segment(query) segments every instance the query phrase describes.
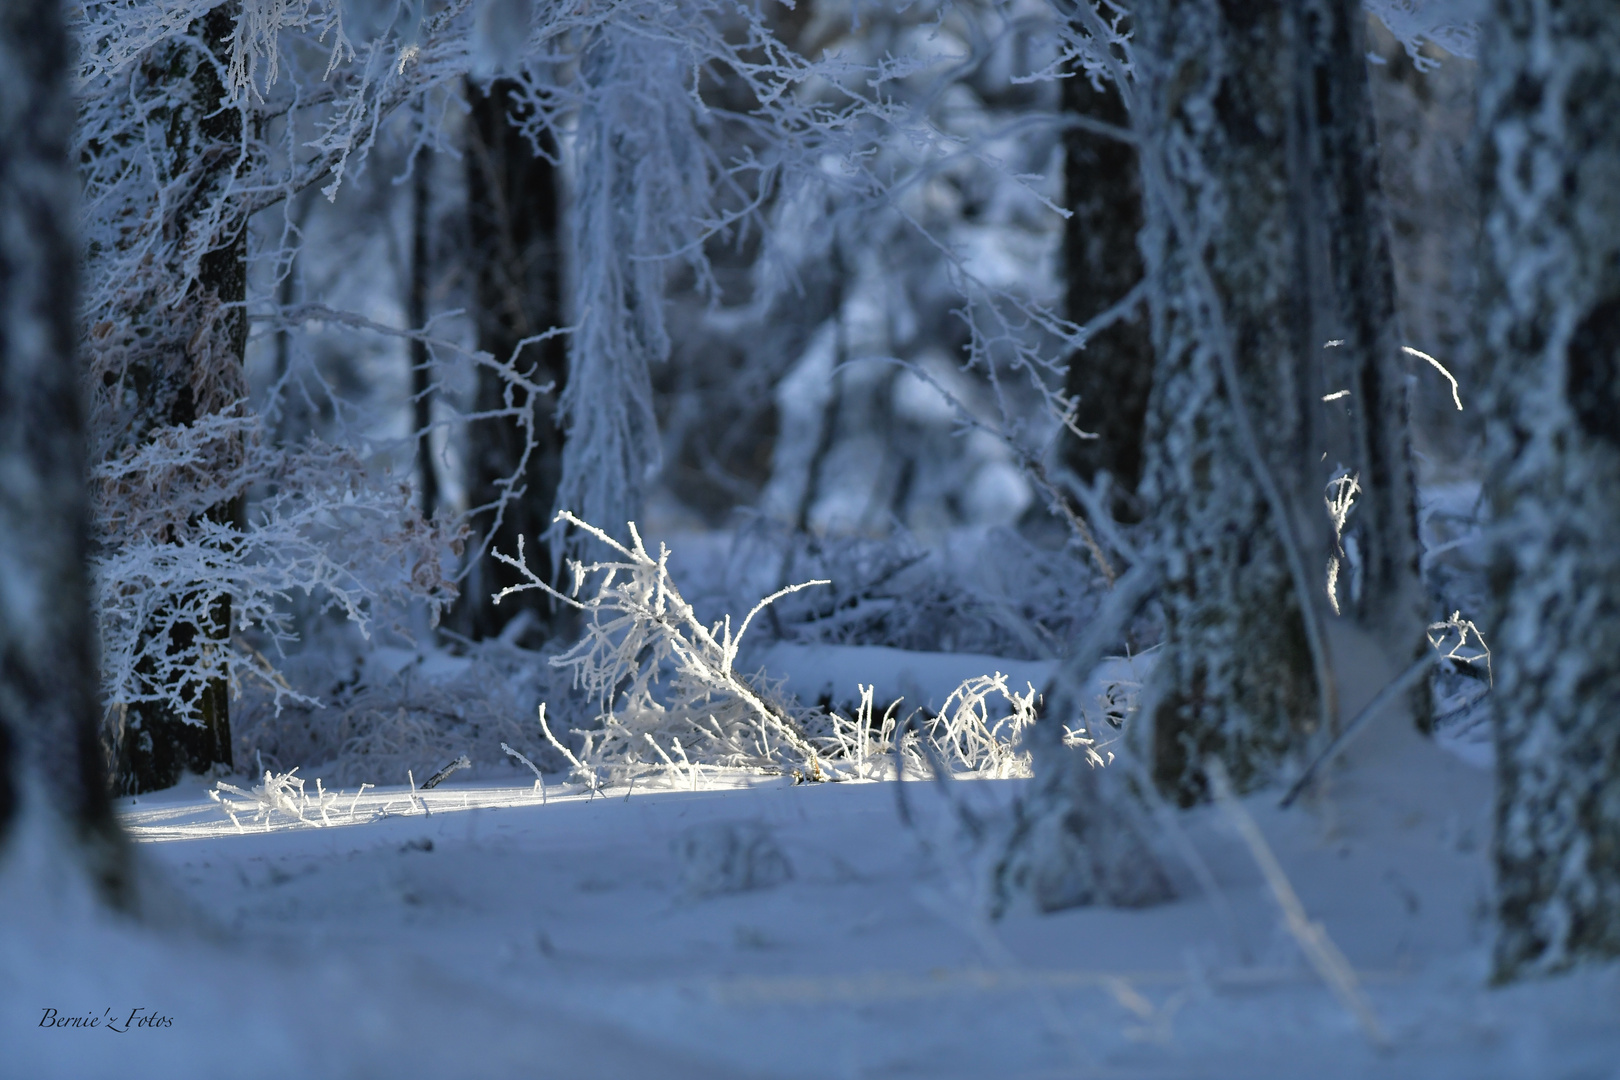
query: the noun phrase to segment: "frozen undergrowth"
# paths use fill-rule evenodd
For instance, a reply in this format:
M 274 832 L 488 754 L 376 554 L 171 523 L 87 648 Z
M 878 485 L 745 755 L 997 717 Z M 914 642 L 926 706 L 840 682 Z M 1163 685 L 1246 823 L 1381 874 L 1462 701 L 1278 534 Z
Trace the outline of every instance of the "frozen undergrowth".
M 221 781 L 208 791 L 209 797 L 219 804 L 240 832 L 244 830 L 243 817 L 249 817 L 250 823 L 269 827 L 278 813 L 307 825 L 329 827 L 336 824 L 331 813 L 336 810 L 340 815 L 339 822 L 349 824 L 358 823 L 357 811 L 359 800 L 369 785 L 362 784 L 344 812 L 341 806 L 343 793 L 326 791 L 323 782 L 317 777 L 314 798 L 305 791 L 305 780 L 297 776 L 298 768 L 283 773 L 264 770 L 262 781 L 249 790 Z M 368 813 L 367 821 L 376 815 Z
M 1431 683 L 1435 733 L 1440 737 L 1478 758 L 1490 753 L 1488 696 L 1493 683 L 1489 646 L 1470 617 L 1486 609 L 1488 592 L 1485 561 L 1485 509 L 1478 482 L 1431 484 L 1420 489 L 1420 525 L 1423 575 L 1439 618 L 1428 629 L 1429 642 L 1444 654 Z
M 565 512 L 558 518 L 603 543 L 618 558 L 602 562 L 571 561 L 573 587 L 565 596 L 529 569 L 523 556 L 495 555 L 528 578 L 500 595 L 538 588 L 581 610 L 586 627 L 579 643 L 549 660 L 597 705 L 595 724 L 572 732 L 581 742 L 577 754 L 555 738 L 539 712 L 545 736 L 569 760 L 575 775 L 589 784 L 622 783 L 653 772 L 681 776 L 696 787 L 703 767 L 756 769 L 813 781 L 876 778 L 906 767 L 923 768 L 931 756 L 952 769 L 1000 777 L 1028 775 L 1028 756 L 1017 748 L 1022 731 L 1034 720 L 1038 690 L 1030 685 L 1020 692 L 1000 673 L 964 681 L 937 715 L 901 714 L 898 700 L 877 717 L 869 686 L 854 717 L 806 706 L 787 697 L 763 672 L 743 673 L 735 665 L 749 625 L 774 601 L 827 582 L 811 581 L 784 587 L 756 604 L 734 631 L 730 615 L 707 626 L 680 593 L 669 573 L 669 548 L 661 544 L 657 558 L 648 552 L 633 522 L 629 527 L 630 545 L 622 544 L 591 524 Z M 927 740 L 931 754 L 913 742 Z M 595 592 L 581 600 L 589 582 Z
M 300 766 L 338 783 L 405 783 L 409 770 L 421 777 L 462 753 L 482 764 L 503 761 L 502 743 L 517 744 L 548 768 L 560 767 L 561 760 L 547 756 L 532 724 L 524 721 L 554 687 L 548 669 L 535 663 L 536 654 L 495 641 L 478 644 L 459 657 L 435 650 L 381 648 L 356 640 L 346 627 L 328 627 L 282 664 L 284 674 L 305 700 L 278 704 L 271 695 L 249 685 L 233 714 L 235 760 L 261 759 L 277 772 Z
M 92 562 L 102 681 L 114 745 L 122 738 L 122 716 L 132 705 L 157 704 L 196 722 L 203 690 L 215 679 L 253 687 L 274 699 L 274 707 L 312 702 L 287 681 L 282 663 L 284 649 L 297 639 L 296 597 L 321 614 L 334 613 L 368 636 L 378 610 L 420 600 L 438 610 L 454 595 L 441 571 L 439 552 L 461 540 L 458 527 L 425 520 L 411 507 L 409 491 L 366 466 L 353 452 L 311 441 L 294 450 L 272 446 L 259 418 L 233 412 L 213 415 L 154 437 L 138 448 L 95 465 L 90 475 L 96 551 Z M 218 520 L 217 510 L 266 480 L 276 487 L 241 525 Z M 228 614 L 229 643 L 188 629 L 211 625 Z
M 673 580 L 667 546 L 652 556 L 632 524 L 626 546 L 570 514 L 561 519 L 596 538 L 618 557 L 603 563 L 572 562 L 572 594 L 560 598 L 583 614 L 583 636 L 570 648 L 547 656 L 494 641 L 469 645 L 463 656 L 371 648 L 348 655 L 336 638 L 285 665 L 294 683 L 313 704 L 282 705 L 254 698 L 238 716 L 237 760 L 259 758 L 266 780 L 248 792 L 221 787 L 218 793 L 250 801 L 225 809 L 255 821 L 313 824 L 321 795 L 306 803 L 291 765 L 340 784 L 403 784 L 464 753 L 480 768 L 516 768 L 514 750 L 549 774 L 567 770 L 589 792 L 635 784 L 693 789 L 732 785 L 750 775 L 790 775 L 803 780 L 877 780 L 931 775 L 935 764 L 955 775 L 1003 779 L 1030 776 L 1030 757 L 1020 743 L 1038 711 L 1039 688 L 998 671 L 965 679 L 933 712 L 917 702 L 876 700 L 873 684 L 862 685 L 859 705 L 847 710 L 797 701 L 764 671 L 743 671 L 737 664 L 745 636 L 774 601 L 825 586 L 815 581 L 788 587 L 757 603 L 736 628 L 729 617 L 705 624 Z M 1104 717 L 1127 709 L 1137 683 L 1110 685 L 1110 699 L 1097 703 Z M 1092 748 L 1092 734 L 1066 731 L 1070 746 Z M 517 558 L 496 556 L 527 573 L 522 551 Z M 525 588 L 550 588 L 533 574 Z M 396 665 L 378 658 L 397 652 Z M 1106 759 L 1091 749 L 1095 765 Z

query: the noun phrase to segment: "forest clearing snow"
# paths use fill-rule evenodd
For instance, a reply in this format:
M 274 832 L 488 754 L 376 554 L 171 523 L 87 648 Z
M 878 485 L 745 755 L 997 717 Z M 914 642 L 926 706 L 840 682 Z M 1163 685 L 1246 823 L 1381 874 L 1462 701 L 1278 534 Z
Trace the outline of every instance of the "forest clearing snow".
M 1178 902 L 1141 911 L 1091 909 L 987 923 L 974 914 L 978 859 L 958 838 L 934 783 L 803 784 L 737 773 L 692 792 L 685 778 L 593 794 L 553 784 L 546 791 L 452 781 L 425 794 L 400 787 L 341 793 L 326 813 L 233 822 L 199 785 L 119 804 L 155 880 L 166 882 L 170 928 L 157 936 L 58 908 L 21 913 L 37 924 L 28 944 L 9 936 L 4 1011 L 7 1076 L 146 1076 L 397 1075 L 628 1077 L 1620 1077 L 1620 965 L 1500 990 L 1487 989 L 1489 776 L 1389 721 L 1369 732 L 1316 796 L 1284 813 L 1273 790 L 1244 799 L 1304 905 L 1347 957 L 1390 1045 L 1380 1050 L 1304 961 L 1259 870 L 1217 806 L 1180 815 L 1188 840 L 1212 870 L 1219 892 L 1206 896 L 1185 872 Z M 171 1027 L 123 1033 L 38 1028 L 44 1009 L 80 1016 L 140 1007 L 173 1019 Z M 974 780 L 950 788 L 985 812 L 1010 801 L 1023 781 Z M 896 798 L 904 794 L 916 828 L 901 826 Z

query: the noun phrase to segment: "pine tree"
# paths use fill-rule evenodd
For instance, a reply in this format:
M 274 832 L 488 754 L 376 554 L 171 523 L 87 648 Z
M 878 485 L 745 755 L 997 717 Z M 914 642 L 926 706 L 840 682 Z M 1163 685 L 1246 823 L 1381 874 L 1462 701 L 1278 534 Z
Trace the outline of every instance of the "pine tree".
M 67 150 L 73 115 L 69 84 L 69 49 L 58 0 L 16 0 L 0 7 L 0 553 L 0 855 L 14 845 L 17 834 L 53 814 L 72 830 L 79 857 L 107 900 L 129 903 L 128 853 L 108 796 L 98 730 L 97 675 L 86 566 L 89 550 L 84 428 L 74 358 L 77 245 L 73 233 L 75 180 Z
M 627 522 L 639 516 L 646 483 L 661 462 L 662 450 L 651 388 L 651 367 L 667 358 L 671 347 L 663 309 L 667 267 L 675 256 L 702 268 L 701 236 L 710 213 L 713 185 L 709 156 L 698 127 L 691 77 L 702 56 L 672 35 L 657 37 L 631 25 L 605 27 L 585 44 L 579 61 L 580 102 L 574 147 L 574 177 L 569 206 L 570 276 L 575 317 L 568 343 L 568 382 L 558 406 L 566 434 L 555 505 L 622 537 Z M 558 545 L 590 545 L 584 536 L 565 538 L 553 533 Z
M 1496 530 L 1490 564 L 1498 798 L 1494 847 L 1500 932 L 1495 951 L 1495 977 L 1503 980 L 1562 969 L 1584 958 L 1620 956 L 1620 550 L 1620 426 L 1620 127 L 1620 22 L 1604 0 L 1500 0 L 1483 50 L 1478 121 L 1484 212 L 1480 334 L 1489 415 L 1486 488 Z

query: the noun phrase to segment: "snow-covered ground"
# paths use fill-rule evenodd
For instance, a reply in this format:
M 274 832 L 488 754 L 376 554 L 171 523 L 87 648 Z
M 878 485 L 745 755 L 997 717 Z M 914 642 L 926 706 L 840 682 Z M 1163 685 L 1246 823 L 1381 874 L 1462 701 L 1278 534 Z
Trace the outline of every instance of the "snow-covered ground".
M 1352 964 L 1376 1034 L 1307 965 L 1255 860 L 1219 806 L 1181 815 L 1188 844 L 1211 869 L 1218 889 L 1208 894 L 1184 871 L 1182 899 L 1148 911 L 1086 910 L 981 921 L 972 898 L 978 858 L 956 838 L 933 783 L 802 785 L 744 776 L 703 790 L 622 789 L 598 795 L 449 782 L 421 796 L 400 788 L 341 793 L 302 823 L 285 811 L 235 825 L 199 785 L 120 804 L 164 900 L 169 926 L 154 935 L 98 920 L 68 880 L 32 881 L 4 896 L 1 1075 L 20 1077 L 272 1076 L 869 1077 L 1620 1077 L 1620 966 L 1504 989 L 1487 988 L 1489 776 L 1387 719 L 1365 736 L 1319 794 L 1285 813 L 1271 791 L 1244 800 L 1304 906 Z M 986 809 L 1011 799 L 1020 781 L 959 781 L 953 793 Z M 115 1017 L 115 1029 L 41 1028 L 46 1008 L 60 1016 Z M 116 1031 L 135 1007 L 173 1023 Z M 903 791 L 917 826 L 902 826 L 895 801 Z
M 1401 716 L 1380 716 L 1296 808 L 1280 811 L 1275 789 L 1243 799 L 1265 847 L 1243 840 L 1232 803 L 1178 814 L 1162 839 L 1181 897 L 1159 908 L 981 918 L 986 852 L 967 846 L 945 799 L 965 800 L 994 822 L 1025 780 L 806 784 L 719 768 L 676 769 L 595 795 L 561 780 L 515 786 L 511 767 L 484 762 L 425 793 L 407 787 L 282 789 L 280 802 L 198 782 L 119 804 L 141 860 L 154 927 L 137 928 L 100 914 L 36 827 L 0 879 L 0 1077 L 740 1077 L 1372 1077 L 1620 1080 L 1620 963 L 1508 988 L 1488 987 L 1490 746 L 1475 718 L 1481 683 L 1459 669 L 1441 689 L 1438 739 L 1421 740 Z M 879 706 L 898 697 L 935 710 L 962 680 L 1002 671 L 1013 685 L 1046 683 L 1052 663 L 859 646 L 776 642 L 755 657 L 790 694 L 849 708 L 869 685 Z M 1451 603 L 1469 607 L 1477 586 L 1475 495 L 1462 489 L 1426 499 L 1430 568 Z M 1155 657 L 1108 660 L 1081 699 L 1103 710 L 1141 684 Z M 1317 923 L 1354 975 L 1335 987 L 1305 955 Z M 1366 697 L 1384 679 L 1370 671 L 1350 696 Z M 1270 881 L 1260 867 L 1270 851 L 1282 872 Z M 1289 929 L 1288 889 L 1304 913 Z

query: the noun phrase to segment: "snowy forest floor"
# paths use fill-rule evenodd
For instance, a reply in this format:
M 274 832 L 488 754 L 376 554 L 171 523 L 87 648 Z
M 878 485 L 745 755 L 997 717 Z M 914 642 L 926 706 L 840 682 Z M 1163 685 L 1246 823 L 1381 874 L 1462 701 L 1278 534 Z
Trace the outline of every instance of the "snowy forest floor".
M 1620 1077 L 1620 964 L 1504 989 L 1487 988 L 1489 775 L 1389 718 L 1361 739 L 1316 797 L 1279 812 L 1275 790 L 1244 799 L 1304 905 L 1348 958 L 1388 1044 L 1380 1049 L 1305 962 L 1257 865 L 1218 805 L 1181 815 L 1189 841 L 1211 868 L 1219 890 L 1210 896 L 1188 880 L 1178 902 L 1140 912 L 1094 909 L 985 922 L 973 914 L 974 857 L 958 845 L 933 784 L 904 784 L 914 826 L 901 825 L 894 782 L 803 786 L 743 775 L 700 791 L 621 789 L 601 797 L 452 781 L 414 800 L 408 787 L 344 793 L 318 828 L 285 814 L 235 827 L 199 784 L 119 804 L 172 924 L 157 935 L 98 918 L 64 880 L 32 878 L 30 890 L 0 897 L 12 933 L 0 937 L 4 1075 L 22 1077 L 272 1076 L 869 1077 Z M 767 851 L 765 887 L 714 893 L 727 871 L 712 844 L 730 834 Z M 983 808 L 1008 801 L 1021 781 L 974 780 L 954 789 Z M 39 1027 L 45 1008 L 64 1016 L 113 1016 L 114 1031 Z M 173 1022 L 114 1033 L 135 1006 Z
M 1312 969 L 1227 805 L 1176 814 L 1187 844 L 1166 843 L 1180 899 L 1145 911 L 1088 909 L 985 921 L 978 892 L 995 839 L 972 851 L 934 783 L 809 784 L 706 767 L 699 780 L 650 778 L 594 796 L 552 778 L 543 797 L 510 761 L 482 761 L 431 791 L 348 785 L 318 801 L 314 778 L 335 768 L 306 760 L 303 811 L 229 815 L 202 780 L 118 804 L 136 848 L 155 929 L 106 917 L 51 849 L 64 841 L 36 823 L 0 891 L 0 1076 L 35 1077 L 637 1077 L 1219 1078 L 1370 1077 L 1620 1080 L 1620 963 L 1502 989 L 1489 988 L 1491 762 L 1479 682 L 1456 676 L 1439 688 L 1440 737 L 1424 740 L 1401 715 L 1381 716 L 1295 809 L 1279 811 L 1277 789 L 1243 799 L 1304 909 L 1348 959 L 1380 1039 Z M 760 660 L 805 701 L 860 681 L 934 707 L 964 678 L 995 668 L 1039 686 L 1052 662 L 847 645 L 779 644 Z M 1451 605 L 1478 610 L 1477 485 L 1453 485 L 1425 498 L 1429 573 Z M 993 822 L 1025 781 L 973 779 L 950 787 Z M 727 580 L 722 558 L 688 538 L 676 548 L 699 579 Z M 1107 663 L 1092 678 L 1137 685 L 1146 657 Z M 378 779 L 397 774 L 380 759 L 347 763 Z M 1200 887 L 1185 848 L 1210 869 L 1215 888 Z M 47 1016 L 97 1027 L 42 1027 Z

